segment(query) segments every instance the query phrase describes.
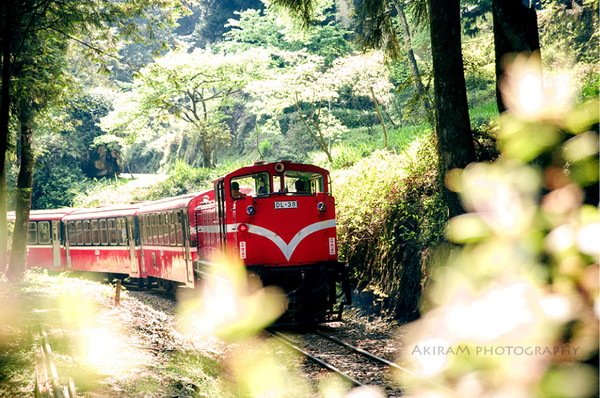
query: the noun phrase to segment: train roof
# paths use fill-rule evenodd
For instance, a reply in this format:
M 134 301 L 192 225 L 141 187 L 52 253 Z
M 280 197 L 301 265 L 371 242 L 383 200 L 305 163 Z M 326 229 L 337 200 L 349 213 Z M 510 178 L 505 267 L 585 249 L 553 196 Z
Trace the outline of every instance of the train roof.
M 68 214 L 63 218 L 65 221 L 95 218 L 123 217 L 128 216 L 135 215 L 144 202 L 139 203 L 111 205 L 80 209 L 69 214 Z
M 179 208 L 186 207 L 195 199 L 200 199 L 208 195 L 210 199 L 214 199 L 214 190 L 207 190 L 209 191 L 197 192 L 182 195 L 175 197 L 162 199 L 157 201 L 145 202 L 143 206 L 139 209 L 138 214 L 144 214 L 156 212 L 164 210 L 175 209 Z
M 35 210 L 31 210 L 29 219 L 32 221 L 41 220 L 58 220 L 62 219 L 65 215 L 69 214 L 77 210 L 76 208 L 60 208 L 58 209 L 51 209 Z M 7 213 L 7 219 L 10 221 L 15 221 L 16 217 L 15 211 L 11 211 Z
M 287 160 L 282 160 L 278 162 L 266 163 L 262 161 L 255 162 L 254 164 L 243 167 L 216 179 L 215 182 L 222 179 L 234 177 L 240 175 L 256 173 L 267 171 L 276 173 L 283 172 L 276 170 L 279 168 L 284 171 L 287 170 L 309 172 L 314 172 L 322 174 L 326 176 L 329 174 L 329 171 L 323 168 L 314 165 L 302 163 L 297 163 Z

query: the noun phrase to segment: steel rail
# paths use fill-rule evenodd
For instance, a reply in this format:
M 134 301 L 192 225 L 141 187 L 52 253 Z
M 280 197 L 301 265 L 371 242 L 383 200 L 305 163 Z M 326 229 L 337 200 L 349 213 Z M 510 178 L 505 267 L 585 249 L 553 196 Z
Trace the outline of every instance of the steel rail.
M 348 381 L 355 386 L 359 386 L 360 387 L 365 386 L 364 384 L 355 379 L 333 366 L 317 357 L 307 352 L 299 347 L 290 339 L 279 332 L 272 332 L 267 330 L 265 331 L 274 338 L 295 350 L 299 352 L 306 357 L 326 369 L 337 374 L 344 379 Z
M 350 350 L 360 354 L 380 363 L 381 363 L 407 373 L 411 375 L 447 391 L 448 391 L 448 388 L 422 376 L 393 362 L 391 362 L 383 358 L 377 356 L 369 352 L 359 348 L 351 345 L 335 337 L 327 334 L 320 330 L 315 330 L 314 334 L 315 333 L 336 343 Z
M 383 358 L 377 356 L 369 352 L 359 348 L 351 345 L 333 336 L 327 334 L 320 330 L 314 331 L 321 336 L 328 339 L 353 351 L 369 358 L 377 362 L 379 362 L 388 366 L 393 367 L 399 370 L 406 371 L 411 372 L 401 367 L 395 363 L 389 361 Z

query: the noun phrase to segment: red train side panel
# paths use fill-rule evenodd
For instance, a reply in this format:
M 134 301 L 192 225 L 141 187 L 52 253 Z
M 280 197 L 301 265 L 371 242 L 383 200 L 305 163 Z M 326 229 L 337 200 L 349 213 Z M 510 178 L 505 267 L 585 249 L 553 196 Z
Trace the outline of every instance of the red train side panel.
M 66 231 L 64 244 L 66 255 L 66 271 L 83 271 L 125 275 L 139 278 L 139 249 L 136 243 L 136 233 L 135 216 L 141 204 L 106 206 L 89 209 L 80 209 L 65 216 L 62 220 Z
M 196 235 L 195 208 L 203 202 L 214 200 L 214 194 L 211 190 L 207 192 L 190 194 L 155 202 L 149 202 L 140 208 L 138 215 L 141 243 L 140 252 L 142 277 L 165 281 L 166 280 L 193 287 L 195 281 L 192 263 L 197 256 L 196 241 Z

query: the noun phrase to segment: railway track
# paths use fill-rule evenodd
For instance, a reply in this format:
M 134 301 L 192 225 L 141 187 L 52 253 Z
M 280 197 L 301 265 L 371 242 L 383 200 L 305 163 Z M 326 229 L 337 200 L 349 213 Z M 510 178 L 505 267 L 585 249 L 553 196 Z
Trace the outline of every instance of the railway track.
M 285 334 L 281 332 L 272 330 L 267 331 L 271 337 L 305 356 L 310 363 L 305 365 L 305 369 L 311 378 L 316 379 L 322 377 L 323 369 L 336 374 L 352 386 L 367 387 L 375 388 L 381 395 L 389 397 L 397 397 L 402 396 L 402 388 L 392 378 L 390 373 L 394 370 L 409 371 L 394 363 L 333 336 L 320 329 L 314 329 L 307 333 L 292 335 Z

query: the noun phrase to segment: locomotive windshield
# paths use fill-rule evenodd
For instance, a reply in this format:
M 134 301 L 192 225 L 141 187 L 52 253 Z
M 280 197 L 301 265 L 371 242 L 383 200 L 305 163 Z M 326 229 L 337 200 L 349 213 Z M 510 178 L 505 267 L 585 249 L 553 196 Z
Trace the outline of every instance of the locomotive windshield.
M 270 178 L 269 173 L 265 172 L 241 176 L 231 179 L 230 190 L 232 198 L 238 199 L 246 195 L 253 196 L 267 196 L 271 193 Z
M 283 172 L 283 179 L 280 174 L 274 175 L 272 181 L 269 172 L 264 172 L 245 175 L 232 178 L 230 184 L 230 194 L 233 199 L 238 199 L 246 196 L 259 197 L 268 197 L 271 193 L 291 195 L 308 195 L 325 192 L 324 181 L 323 175 L 315 172 L 290 171 Z
M 320 173 L 292 171 L 285 171 L 284 176 L 285 192 L 291 194 L 296 194 L 300 195 L 305 194 L 311 194 L 324 192 L 323 177 Z

